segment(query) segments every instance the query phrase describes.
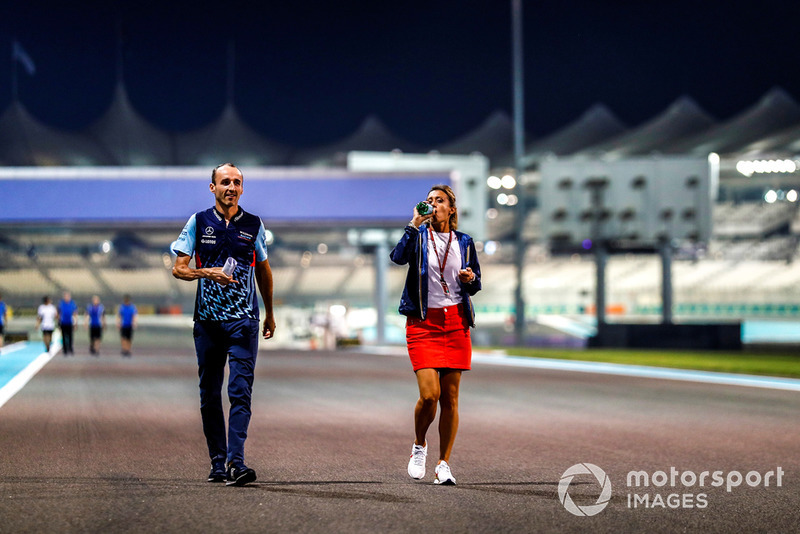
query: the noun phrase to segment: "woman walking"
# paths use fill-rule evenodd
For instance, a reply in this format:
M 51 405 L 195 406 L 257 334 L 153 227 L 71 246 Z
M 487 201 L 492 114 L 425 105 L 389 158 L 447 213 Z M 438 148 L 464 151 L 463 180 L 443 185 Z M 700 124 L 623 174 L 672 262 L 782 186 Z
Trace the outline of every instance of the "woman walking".
M 41 327 L 42 334 L 46 352 L 49 352 L 52 341 L 52 336 L 56 326 L 56 318 L 58 313 L 56 307 L 53 305 L 49 296 L 44 296 L 42 303 L 37 309 L 36 328 Z
M 426 202 L 433 207 L 433 212 L 422 216 L 415 206 L 413 217 L 390 256 L 394 263 L 409 266 L 399 309 L 400 313 L 407 316 L 406 333 L 408 351 L 419 389 L 419 397 L 414 411 L 415 437 L 407 472 L 414 480 L 425 477 L 427 449 L 426 434 L 436 415 L 437 405 L 441 408 L 439 423 L 439 456 L 435 471 L 435 484 L 454 485 L 456 481 L 449 466 L 450 456 L 458 427 L 458 406 L 459 388 L 462 371 L 470 369 L 472 352 L 470 330 L 474 325 L 474 311 L 470 298 L 481 289 L 480 269 L 473 240 L 469 235 L 456 231 L 458 219 L 455 194 L 448 185 L 435 185 L 429 193 Z

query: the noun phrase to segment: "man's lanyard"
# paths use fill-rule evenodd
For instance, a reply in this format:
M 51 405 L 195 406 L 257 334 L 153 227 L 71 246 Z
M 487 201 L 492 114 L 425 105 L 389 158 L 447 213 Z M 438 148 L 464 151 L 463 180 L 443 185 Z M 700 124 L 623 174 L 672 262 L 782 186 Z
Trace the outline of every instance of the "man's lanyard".
M 449 234 L 446 249 L 444 254 L 444 258 L 442 261 L 439 257 L 438 251 L 432 228 L 429 226 L 430 237 L 439 266 L 440 274 L 440 281 L 445 295 L 449 296 L 449 289 L 444 277 L 444 271 L 448 257 L 452 238 L 452 230 Z

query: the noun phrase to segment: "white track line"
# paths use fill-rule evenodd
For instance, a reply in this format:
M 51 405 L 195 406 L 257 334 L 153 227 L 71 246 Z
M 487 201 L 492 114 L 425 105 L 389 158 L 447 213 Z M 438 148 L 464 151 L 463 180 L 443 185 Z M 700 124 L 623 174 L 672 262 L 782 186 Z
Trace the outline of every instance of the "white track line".
M 30 379 L 50 361 L 61 348 L 60 343 L 51 343 L 51 348 L 49 352 L 43 352 L 30 363 L 19 373 L 7 383 L 0 388 L 0 408 L 25 386 Z M 13 351 L 3 352 L 6 354 Z M 37 341 L 35 343 L 41 343 Z
M 472 359 L 474 363 L 515 367 L 577 372 L 694 382 L 795 391 L 800 391 L 800 379 L 717 372 L 702 371 L 622 364 L 553 359 L 532 357 L 508 356 L 501 351 L 493 352 L 484 352 L 474 351 Z M 407 357 L 407 349 L 401 346 L 384 346 L 382 347 L 364 347 L 363 351 L 381 354 Z
M 473 353 L 473 362 L 508 366 L 592 373 L 671 380 L 775 389 L 794 391 L 800 391 L 800 379 L 717 372 L 678 369 L 633 365 L 538 358 L 519 357 L 481 353 Z

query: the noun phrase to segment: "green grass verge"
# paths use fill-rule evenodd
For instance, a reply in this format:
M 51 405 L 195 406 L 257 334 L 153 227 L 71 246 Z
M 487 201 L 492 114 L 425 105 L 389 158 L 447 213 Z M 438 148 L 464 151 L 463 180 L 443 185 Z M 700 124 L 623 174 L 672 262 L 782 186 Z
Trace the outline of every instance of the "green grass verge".
M 587 349 L 583 350 L 543 348 L 504 348 L 498 347 L 485 350 L 503 350 L 509 355 L 518 356 L 626 364 L 720 372 L 800 378 L 800 354 L 787 351 L 783 352 L 761 351 L 726 352 L 680 351 L 629 349 Z

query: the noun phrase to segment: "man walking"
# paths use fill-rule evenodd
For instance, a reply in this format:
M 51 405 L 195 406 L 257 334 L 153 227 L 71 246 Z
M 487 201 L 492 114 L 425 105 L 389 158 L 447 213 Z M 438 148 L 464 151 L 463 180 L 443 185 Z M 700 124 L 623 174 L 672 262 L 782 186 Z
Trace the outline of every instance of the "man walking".
M 63 354 L 65 357 L 71 354 L 74 356 L 74 346 L 73 339 L 74 327 L 76 323 L 78 306 L 72 298 L 70 291 L 65 291 L 58 307 L 58 320 L 62 335 Z
M 91 301 L 86 307 L 87 320 L 90 336 L 90 354 L 96 357 L 99 357 L 103 331 L 105 327 L 105 312 L 104 307 L 98 295 L 94 295 Z
M 173 269 L 173 276 L 186 281 L 198 280 L 194 314 L 194 338 L 199 370 L 202 421 L 212 466 L 208 481 L 241 486 L 256 480 L 256 472 L 244 464 L 244 447 L 251 415 L 251 396 L 258 345 L 259 313 L 256 284 L 265 308 L 262 336 L 267 340 L 274 335 L 275 325 L 272 303 L 272 272 L 268 261 L 265 230 L 259 218 L 243 210 L 238 204 L 243 191 L 243 174 L 233 163 L 224 163 L 213 169 L 209 188 L 215 199 L 214 207 L 193 214 L 172 247 L 177 256 Z M 229 367 L 228 394 L 230 407 L 228 420 L 227 439 L 222 401 L 222 389 L 226 359 Z M 195 255 L 195 268 L 190 267 L 190 259 Z
M 131 302 L 131 298 L 129 294 L 123 295 L 123 302 L 120 306 L 118 311 L 117 324 L 120 332 L 121 348 L 121 353 L 123 357 L 130 357 L 131 353 L 133 332 L 136 328 L 137 324 L 138 311 L 135 305 Z

